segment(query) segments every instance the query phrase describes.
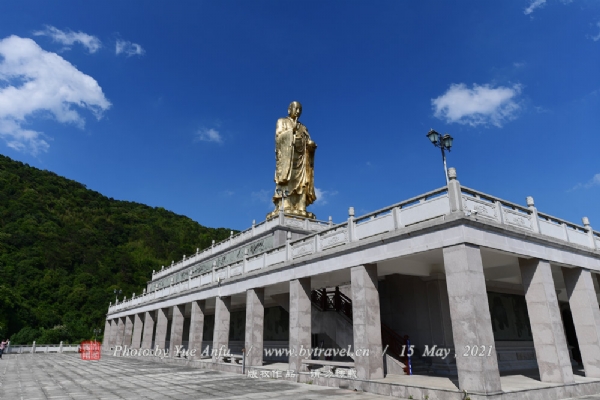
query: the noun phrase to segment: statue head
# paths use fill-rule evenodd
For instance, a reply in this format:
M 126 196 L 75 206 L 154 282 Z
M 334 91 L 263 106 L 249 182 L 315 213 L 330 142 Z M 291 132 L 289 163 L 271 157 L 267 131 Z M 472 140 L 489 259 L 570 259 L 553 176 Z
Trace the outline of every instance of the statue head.
M 289 105 L 288 110 L 288 115 L 293 118 L 299 118 L 302 112 L 302 106 L 299 102 L 295 101 L 294 101 Z

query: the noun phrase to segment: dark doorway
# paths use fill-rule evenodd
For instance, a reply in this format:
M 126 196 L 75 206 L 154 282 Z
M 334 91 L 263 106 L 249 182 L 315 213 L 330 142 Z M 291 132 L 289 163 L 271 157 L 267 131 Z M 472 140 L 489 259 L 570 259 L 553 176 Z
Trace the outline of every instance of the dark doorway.
M 578 343 L 574 324 L 571 311 L 566 307 L 562 312 L 563 322 L 564 324 L 567 343 L 568 345 L 573 347 L 572 350 L 573 359 L 578 362 L 579 365 L 582 366 L 582 361 L 581 354 Z

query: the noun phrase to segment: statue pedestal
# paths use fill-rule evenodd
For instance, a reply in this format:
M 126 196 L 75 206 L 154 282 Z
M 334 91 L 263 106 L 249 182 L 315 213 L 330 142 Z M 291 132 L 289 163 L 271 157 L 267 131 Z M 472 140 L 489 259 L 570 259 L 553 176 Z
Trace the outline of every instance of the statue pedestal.
M 316 217 L 314 213 L 306 211 L 296 210 L 285 210 L 285 215 L 290 216 L 301 218 L 308 219 L 316 220 Z M 279 217 L 281 211 L 277 208 L 266 216 L 267 220 L 268 220 Z

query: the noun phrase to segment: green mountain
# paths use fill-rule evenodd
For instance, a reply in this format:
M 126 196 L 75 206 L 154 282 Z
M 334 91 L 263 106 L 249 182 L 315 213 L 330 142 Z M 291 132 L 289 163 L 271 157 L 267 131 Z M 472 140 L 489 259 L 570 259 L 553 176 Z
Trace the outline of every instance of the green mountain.
M 42 343 L 75 342 L 93 337 L 93 328 L 103 329 L 108 303 L 115 300 L 114 289 L 121 289 L 128 298 L 134 292 L 139 294 L 151 275 L 152 271 L 181 258 L 183 254 L 192 254 L 209 246 L 213 239 L 217 241 L 228 238 L 230 230 L 223 228 L 207 228 L 190 219 L 159 207 L 154 208 L 138 203 L 114 200 L 88 189 L 82 184 L 10 159 L 0 155 L 0 336 L 11 338 L 13 344 L 35 341 Z

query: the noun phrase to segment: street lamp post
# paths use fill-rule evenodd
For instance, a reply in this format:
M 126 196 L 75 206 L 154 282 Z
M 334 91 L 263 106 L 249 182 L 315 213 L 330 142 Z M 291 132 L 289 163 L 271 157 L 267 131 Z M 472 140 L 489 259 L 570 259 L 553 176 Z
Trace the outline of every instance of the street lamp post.
M 95 343 L 97 340 L 97 335 L 101 333 L 101 329 L 97 328 L 93 330 L 95 336 L 94 339 Z
M 285 208 L 285 200 L 289 195 L 289 191 L 287 190 L 283 190 L 277 187 L 276 192 L 281 198 L 280 211 L 281 213 L 285 213 L 284 206 Z
M 118 303 L 118 296 L 122 294 L 122 290 L 120 289 L 116 289 L 114 290 L 115 298 L 115 302 Z
M 440 147 L 442 155 L 445 174 L 446 182 L 448 186 L 449 181 L 446 162 L 445 150 L 449 151 L 452 146 L 453 142 L 453 138 L 449 134 L 441 135 L 437 132 L 435 130 L 431 129 L 426 136 L 428 137 L 431 142 L 435 147 Z

